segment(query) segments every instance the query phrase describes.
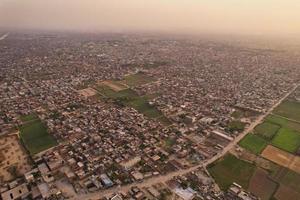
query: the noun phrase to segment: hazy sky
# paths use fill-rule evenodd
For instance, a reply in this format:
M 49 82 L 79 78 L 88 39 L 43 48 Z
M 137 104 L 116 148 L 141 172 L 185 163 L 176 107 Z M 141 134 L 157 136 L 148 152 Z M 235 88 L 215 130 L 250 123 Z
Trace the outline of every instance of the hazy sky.
M 160 31 L 190 33 L 206 32 L 248 34 L 300 34 L 300 0 L 0 0 L 0 27 L 47 29 L 79 30 L 94 31 Z

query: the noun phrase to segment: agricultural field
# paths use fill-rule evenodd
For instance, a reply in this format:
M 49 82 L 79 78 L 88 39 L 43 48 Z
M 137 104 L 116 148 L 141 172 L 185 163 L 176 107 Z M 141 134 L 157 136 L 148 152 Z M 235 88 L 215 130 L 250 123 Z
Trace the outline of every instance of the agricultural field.
M 255 171 L 255 166 L 252 164 L 242 160 L 240 160 L 234 156 L 230 154 L 227 154 L 226 156 L 212 164 L 207 168 L 209 172 L 223 191 L 227 190 L 230 185 L 234 182 L 238 183 L 239 184 L 245 188 L 248 188 L 250 178 L 251 178 Z
M 287 118 L 293 120 L 300 122 L 300 103 L 295 101 L 286 100 L 278 106 L 278 107 L 274 109 L 273 113 Z
M 254 132 L 262 137 L 267 140 L 272 140 L 273 136 L 276 135 L 277 131 L 282 127 L 278 125 L 267 121 L 264 122 L 255 127 Z
M 131 87 L 139 86 L 142 85 L 156 81 L 155 80 L 155 79 L 149 76 L 142 72 L 138 72 L 138 73 L 130 75 L 124 77 L 124 80 L 120 81 L 120 83 L 127 85 Z
M 281 128 L 272 141 L 272 145 L 284 150 L 291 153 L 294 153 L 299 149 L 300 145 L 300 133 L 296 131 L 285 128 Z
M 300 173 L 300 157 L 294 155 L 282 150 L 270 145 L 268 145 L 262 153 L 261 156 L 281 166 L 283 166 L 292 170 L 298 173 Z
M 247 135 L 243 138 L 244 139 L 240 141 L 239 145 L 244 148 L 256 154 L 260 154 L 265 147 L 266 147 L 268 143 L 262 138 L 254 134 L 251 134 L 251 133 Z
M 254 194 L 259 197 L 263 200 L 269 200 L 275 192 L 277 188 L 277 183 L 273 181 L 268 177 L 268 173 L 265 171 L 261 169 L 257 168 L 254 174 L 250 180 L 249 186 L 248 190 Z
M 169 120 L 157 109 L 152 105 L 150 105 L 147 98 L 142 96 L 139 96 L 134 90 L 130 89 L 125 89 L 117 92 L 113 90 L 106 85 L 98 85 L 97 90 L 103 98 L 110 99 L 114 101 L 117 104 L 131 107 L 135 109 L 139 112 L 143 114 L 147 117 L 152 119 L 156 119 L 165 125 L 169 125 L 171 124 Z
M 39 119 L 35 119 L 37 120 L 27 122 L 27 123 L 22 125 L 19 127 L 20 133 L 20 137 L 27 150 L 29 151 L 31 155 L 33 155 L 52 147 L 57 145 L 57 143 L 53 136 L 47 132 L 47 128 Z
M 300 193 L 284 185 L 280 185 L 280 186 L 276 192 L 274 196 L 276 199 L 277 200 L 299 200 L 300 198 Z
M 294 122 L 279 116 L 271 115 L 270 115 L 264 120 L 271 123 L 276 124 L 284 128 L 286 128 L 298 131 L 299 133 L 300 131 L 300 123 Z

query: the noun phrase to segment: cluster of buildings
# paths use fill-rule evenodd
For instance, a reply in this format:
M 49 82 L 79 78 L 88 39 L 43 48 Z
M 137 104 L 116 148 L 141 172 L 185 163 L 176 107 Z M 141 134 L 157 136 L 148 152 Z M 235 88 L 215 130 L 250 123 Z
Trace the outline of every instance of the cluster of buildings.
M 12 33 L 1 42 L 0 59 L 1 64 L 0 85 L 0 135 L 8 134 L 23 124 L 19 117 L 35 113 L 47 126 L 48 130 L 59 142 L 58 146 L 46 153 L 32 158 L 33 166 L 23 177 L 12 182 L 0 183 L 2 200 L 10 200 L 29 197 L 34 199 L 53 198 L 59 199 L 130 184 L 140 183 L 149 179 L 192 167 L 216 155 L 239 134 L 242 130 L 228 131 L 227 126 L 235 119 L 246 125 L 256 116 L 247 116 L 233 117 L 232 113 L 238 110 L 245 110 L 255 113 L 264 112 L 299 80 L 300 75 L 297 69 L 299 60 L 287 52 L 253 49 L 204 41 L 121 35 L 53 35 L 30 33 L 26 34 Z M 99 81 L 122 79 L 126 75 L 141 70 L 148 76 L 153 77 L 156 81 L 131 88 L 140 95 L 154 96 L 148 101 L 161 111 L 171 122 L 171 126 L 165 126 L 154 119 L 150 119 L 132 108 L 113 104 L 97 98 L 97 94 L 87 98 L 79 94 L 79 90 L 94 86 Z M 165 190 L 161 191 L 154 187 L 148 188 L 149 197 L 158 199 L 170 192 L 177 197 L 185 200 L 198 199 L 225 199 L 224 193 L 216 190 L 213 181 L 202 173 L 197 171 L 169 181 Z M 125 198 L 143 199 L 146 195 L 138 188 L 133 188 L 129 194 L 112 196 L 114 200 Z

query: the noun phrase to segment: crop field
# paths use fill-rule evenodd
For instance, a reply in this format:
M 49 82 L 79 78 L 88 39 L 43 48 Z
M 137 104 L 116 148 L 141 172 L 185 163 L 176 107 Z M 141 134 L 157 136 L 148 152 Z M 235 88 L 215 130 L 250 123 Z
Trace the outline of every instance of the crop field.
M 259 197 L 263 200 L 269 200 L 275 192 L 277 188 L 277 183 L 273 181 L 268 177 L 268 173 L 267 172 L 263 170 L 258 168 L 250 180 L 249 186 L 248 190 L 254 194 Z
M 29 122 L 19 127 L 20 133 L 20 137 L 23 143 L 32 156 L 33 155 L 52 147 L 57 145 L 57 143 L 53 136 L 48 133 L 47 130 L 46 126 L 38 119 L 37 120 Z
M 277 193 L 273 196 L 278 200 L 299 200 L 300 198 L 300 193 L 284 185 L 280 185 L 280 186 L 276 192 Z
M 130 89 L 125 89 L 117 92 L 113 90 L 106 85 L 100 85 L 97 87 L 97 91 L 101 94 L 103 98 L 111 99 L 115 101 L 115 103 L 125 106 L 131 107 L 135 109 L 139 112 L 143 114 L 147 117 L 152 119 L 156 119 L 165 125 L 170 125 L 170 121 L 157 109 L 152 105 L 150 105 L 147 98 L 142 96 L 139 96 L 134 90 Z
M 272 141 L 272 145 L 284 150 L 291 153 L 295 153 L 300 146 L 300 133 L 296 131 L 285 128 L 281 128 Z
M 282 103 L 276 108 L 274 109 L 273 113 L 287 118 L 290 119 L 300 122 L 300 103 L 295 101 L 294 101 L 287 100 Z
M 298 131 L 299 133 L 300 131 L 300 123 L 294 122 L 286 119 L 282 117 L 273 115 L 269 115 L 266 119 L 266 121 L 271 123 L 276 124 L 284 128 L 286 128 Z
M 239 145 L 244 148 L 256 154 L 260 154 L 265 147 L 266 147 L 268 143 L 262 138 L 254 134 L 251 134 L 251 133 L 247 135 L 243 138 L 244 139 L 240 141 Z
M 155 79 L 149 76 L 142 72 L 140 72 L 135 74 L 129 75 L 124 77 L 124 80 L 123 80 L 119 82 L 127 85 L 131 87 L 139 86 L 145 84 L 155 81 Z
M 299 157 L 277 148 L 270 145 L 268 145 L 262 153 L 261 156 L 281 166 L 287 167 L 288 168 L 298 173 L 300 173 L 300 157 Z
M 255 127 L 254 132 L 267 140 L 271 140 L 273 137 L 281 127 L 281 126 L 278 125 L 267 121 L 265 122 L 264 122 Z
M 238 183 L 239 184 L 245 188 L 248 188 L 249 181 L 252 176 L 253 175 L 255 170 L 255 166 L 254 165 L 242 160 L 240 160 L 234 156 L 230 154 L 227 154 L 226 156 L 212 164 L 208 167 L 208 170 L 222 190 L 227 190 L 230 185 L 234 182 Z

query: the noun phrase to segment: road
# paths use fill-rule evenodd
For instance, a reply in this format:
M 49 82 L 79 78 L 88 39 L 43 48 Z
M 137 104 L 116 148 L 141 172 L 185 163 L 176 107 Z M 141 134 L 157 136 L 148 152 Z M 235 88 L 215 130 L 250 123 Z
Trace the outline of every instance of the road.
M 4 34 L 4 35 L 0 37 L 0 41 L 5 39 L 9 34 L 10 33 L 8 33 Z
M 193 171 L 201 167 L 206 167 L 217 160 L 222 157 L 231 149 L 246 135 L 254 129 L 258 124 L 262 122 L 264 118 L 272 112 L 275 107 L 276 107 L 293 92 L 294 92 L 299 85 L 299 84 L 294 87 L 283 97 L 279 100 L 266 112 L 260 116 L 252 123 L 239 135 L 228 145 L 219 153 L 215 156 L 207 160 L 200 164 L 190 168 L 180 170 L 163 175 L 158 176 L 147 179 L 140 183 L 134 183 L 124 186 L 116 187 L 109 189 L 95 192 L 86 194 L 80 194 L 73 198 L 75 200 L 79 200 L 86 199 L 95 200 L 117 192 L 125 192 L 129 191 L 131 187 L 135 186 L 142 187 L 149 187 L 152 185 L 159 184 L 157 183 L 165 182 L 177 176 L 183 175 Z

